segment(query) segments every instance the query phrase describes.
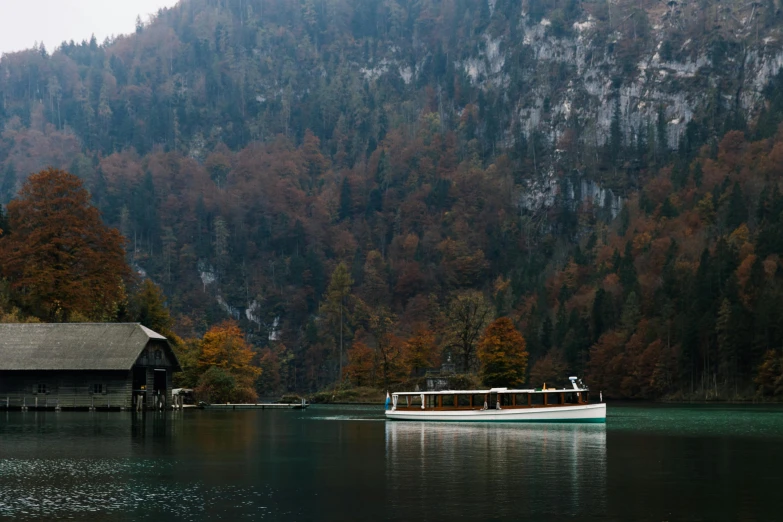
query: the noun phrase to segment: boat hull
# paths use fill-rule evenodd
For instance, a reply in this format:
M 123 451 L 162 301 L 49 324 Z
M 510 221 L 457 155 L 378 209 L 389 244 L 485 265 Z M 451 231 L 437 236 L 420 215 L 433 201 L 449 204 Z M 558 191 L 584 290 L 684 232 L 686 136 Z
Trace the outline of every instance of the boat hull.
M 389 410 L 385 411 L 387 420 L 466 422 L 559 422 L 602 423 L 606 422 L 606 403 L 584 405 L 528 408 L 518 408 L 482 410 Z

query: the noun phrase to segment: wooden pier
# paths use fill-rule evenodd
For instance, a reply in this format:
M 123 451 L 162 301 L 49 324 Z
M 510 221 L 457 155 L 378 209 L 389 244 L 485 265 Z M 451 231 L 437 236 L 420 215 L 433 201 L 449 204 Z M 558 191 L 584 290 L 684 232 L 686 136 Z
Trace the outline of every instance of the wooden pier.
M 216 404 L 186 405 L 185 407 L 213 410 L 236 410 L 259 409 L 306 409 L 310 404 L 306 402 L 294 403 L 290 404 L 286 403 L 236 403 Z

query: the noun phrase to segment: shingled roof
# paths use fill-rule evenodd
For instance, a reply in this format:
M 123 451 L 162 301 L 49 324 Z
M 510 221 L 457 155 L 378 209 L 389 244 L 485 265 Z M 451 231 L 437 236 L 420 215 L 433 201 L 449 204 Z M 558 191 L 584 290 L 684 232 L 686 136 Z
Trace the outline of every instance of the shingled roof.
M 176 369 L 180 369 L 179 364 L 165 337 L 137 323 L 34 323 L 32 324 L 0 324 L 0 370 L 130 370 L 142 352 L 150 341 L 161 341 L 167 349 Z

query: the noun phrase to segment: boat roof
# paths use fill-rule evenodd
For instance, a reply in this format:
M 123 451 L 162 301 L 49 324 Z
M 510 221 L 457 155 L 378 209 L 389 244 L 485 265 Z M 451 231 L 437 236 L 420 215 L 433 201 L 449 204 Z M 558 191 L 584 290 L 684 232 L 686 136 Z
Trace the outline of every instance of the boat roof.
M 558 389 L 548 388 L 546 390 L 538 389 L 520 389 L 494 388 L 482 390 L 452 390 L 430 391 L 408 392 L 393 392 L 392 395 L 403 396 L 436 395 L 474 395 L 494 393 L 516 394 L 525 393 L 552 393 L 575 392 L 586 392 L 590 390 L 583 388 L 576 388 L 559 388 Z

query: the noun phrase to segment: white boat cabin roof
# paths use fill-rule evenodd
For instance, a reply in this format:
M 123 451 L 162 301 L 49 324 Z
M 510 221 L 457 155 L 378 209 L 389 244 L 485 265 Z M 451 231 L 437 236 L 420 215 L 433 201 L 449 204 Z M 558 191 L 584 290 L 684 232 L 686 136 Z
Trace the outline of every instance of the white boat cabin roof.
M 433 395 L 479 395 L 495 393 L 510 394 L 535 393 L 553 393 L 576 392 L 588 392 L 589 390 L 585 388 L 580 388 L 575 387 L 571 388 L 562 388 L 556 389 L 552 388 L 542 389 L 520 389 L 494 388 L 483 390 L 452 390 L 430 391 L 408 392 L 392 392 L 391 395 L 396 396 L 410 396 Z

